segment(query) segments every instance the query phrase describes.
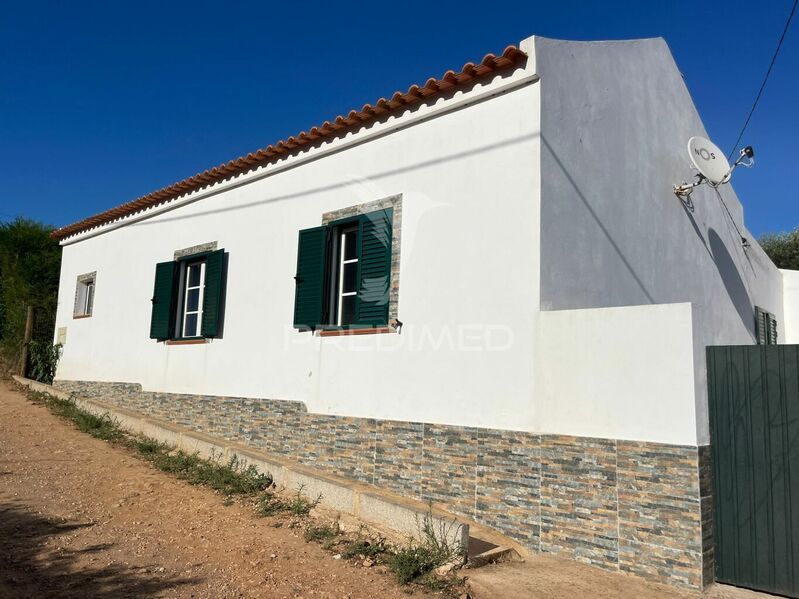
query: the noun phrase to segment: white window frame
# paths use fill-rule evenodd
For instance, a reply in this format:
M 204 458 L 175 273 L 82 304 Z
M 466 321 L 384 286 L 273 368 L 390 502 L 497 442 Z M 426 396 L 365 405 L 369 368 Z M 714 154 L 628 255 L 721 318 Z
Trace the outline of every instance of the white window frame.
M 206 260 L 197 260 L 183 263 L 181 270 L 181 290 L 182 296 L 181 301 L 180 328 L 179 330 L 181 338 L 196 338 L 201 336 L 206 266 Z M 200 265 L 200 279 L 198 285 L 194 286 L 189 286 L 189 269 L 195 265 Z M 188 311 L 188 301 L 189 291 L 199 289 L 197 310 Z M 194 334 L 187 334 L 186 326 L 187 322 L 187 316 L 197 314 L 196 328 Z
M 94 296 L 95 284 L 93 279 L 84 283 L 85 287 L 85 295 L 83 309 L 83 314 L 89 316 L 92 314 Z
M 342 320 L 343 312 L 343 297 L 357 296 L 357 282 L 356 282 L 356 291 L 344 292 L 344 266 L 348 264 L 358 263 L 359 257 L 356 251 L 356 257 L 351 259 L 345 259 L 346 251 L 346 234 L 355 231 L 356 233 L 356 244 L 357 242 L 357 235 L 359 231 L 359 227 L 356 223 L 353 227 L 345 225 L 338 229 L 338 250 L 339 254 L 338 267 L 337 313 L 336 322 L 337 326 L 343 326 Z
M 77 278 L 73 314 L 73 318 L 82 318 L 91 317 L 93 313 L 93 308 L 96 285 L 96 272 L 79 275 Z

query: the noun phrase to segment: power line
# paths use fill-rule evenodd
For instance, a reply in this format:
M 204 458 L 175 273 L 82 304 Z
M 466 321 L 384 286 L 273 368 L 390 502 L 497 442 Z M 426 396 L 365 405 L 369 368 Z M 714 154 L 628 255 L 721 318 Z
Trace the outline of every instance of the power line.
M 784 40 L 797 7 L 799 0 L 794 0 L 793 6 L 789 15 L 775 51 L 758 93 L 739 135 L 735 143 L 728 156 L 728 160 L 732 157 L 740 142 L 755 110 L 763 92 Z

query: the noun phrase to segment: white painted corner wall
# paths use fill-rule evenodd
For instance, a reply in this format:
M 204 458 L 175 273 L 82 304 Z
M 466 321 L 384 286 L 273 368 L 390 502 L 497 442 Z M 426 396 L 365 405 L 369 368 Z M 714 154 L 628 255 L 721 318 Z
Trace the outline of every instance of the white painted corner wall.
M 799 270 L 779 269 L 782 275 L 783 289 L 783 323 L 778 323 L 781 329 L 778 333 L 778 339 L 779 343 L 793 344 L 799 344 Z M 780 331 L 784 337 L 780 339 Z

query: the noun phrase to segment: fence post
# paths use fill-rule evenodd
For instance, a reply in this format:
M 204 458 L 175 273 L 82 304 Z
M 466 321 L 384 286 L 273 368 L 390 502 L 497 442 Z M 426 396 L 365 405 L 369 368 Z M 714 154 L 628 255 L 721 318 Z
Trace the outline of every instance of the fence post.
M 27 305 L 27 313 L 20 365 L 19 375 L 25 378 L 26 374 L 29 352 L 29 345 L 32 338 L 34 314 L 34 307 L 31 305 Z

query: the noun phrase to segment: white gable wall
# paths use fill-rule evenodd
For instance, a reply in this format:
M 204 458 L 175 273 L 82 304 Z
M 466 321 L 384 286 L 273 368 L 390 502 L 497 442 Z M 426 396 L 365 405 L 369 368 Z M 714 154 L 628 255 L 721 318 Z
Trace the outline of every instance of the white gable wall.
M 693 180 L 686 145 L 691 135 L 708 136 L 664 39 L 609 42 L 573 42 L 536 38 L 536 58 L 542 97 L 541 308 L 547 311 L 580 310 L 595 308 L 692 303 L 694 392 L 696 429 L 689 437 L 704 445 L 708 440 L 705 346 L 754 343 L 754 306 L 759 306 L 775 314 L 784 340 L 782 277 L 745 227 L 743 209 L 731 185 L 721 186 L 719 195 L 707 185 L 699 188 L 691 195 L 691 206 L 685 205 L 673 194 L 672 185 Z M 652 385 L 634 390 L 643 406 L 659 406 L 667 392 L 680 393 L 683 385 L 665 387 L 657 385 L 661 375 L 672 371 L 672 348 L 651 355 Z M 617 339 L 629 335 L 624 329 L 640 319 L 620 320 L 613 336 L 595 344 L 593 356 L 612 351 Z M 659 329 L 654 323 L 651 338 L 636 341 L 645 354 Z M 626 387 L 625 363 L 620 363 L 617 378 L 620 390 Z M 733 179 L 759 176 L 755 170 L 738 169 Z M 744 251 L 736 226 L 752 245 Z M 598 363 L 589 361 L 582 366 L 590 372 Z M 583 340 L 575 336 L 570 342 L 577 346 Z M 684 403 L 685 397 L 675 397 L 674 402 Z M 597 395 L 594 401 L 601 405 L 603 398 Z M 555 403 L 557 396 L 543 399 Z

